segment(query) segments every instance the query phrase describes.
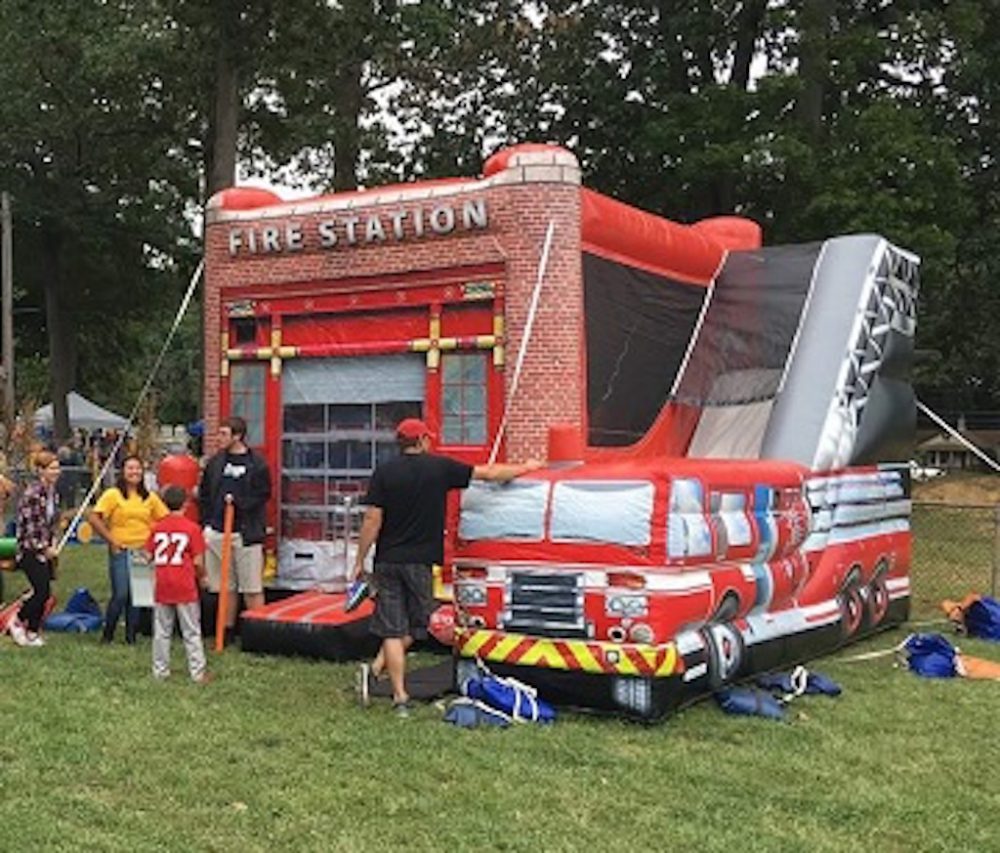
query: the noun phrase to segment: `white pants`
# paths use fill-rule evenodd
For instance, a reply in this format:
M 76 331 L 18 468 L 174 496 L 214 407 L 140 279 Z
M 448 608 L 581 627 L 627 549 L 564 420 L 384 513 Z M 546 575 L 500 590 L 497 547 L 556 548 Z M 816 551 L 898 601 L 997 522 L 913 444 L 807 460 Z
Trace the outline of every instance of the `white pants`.
M 170 675 L 170 660 L 171 642 L 174 626 L 175 612 L 179 622 L 191 678 L 196 681 L 203 676 L 206 666 L 200 623 L 200 603 L 195 602 L 175 605 L 156 604 L 154 608 L 152 649 L 153 653 L 153 676 L 159 678 L 164 678 Z

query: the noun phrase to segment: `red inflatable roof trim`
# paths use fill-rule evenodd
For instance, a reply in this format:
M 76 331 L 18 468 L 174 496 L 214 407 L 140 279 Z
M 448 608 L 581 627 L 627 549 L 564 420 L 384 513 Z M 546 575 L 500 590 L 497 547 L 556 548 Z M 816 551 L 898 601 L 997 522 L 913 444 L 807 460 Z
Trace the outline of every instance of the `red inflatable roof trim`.
M 221 209 L 233 211 L 251 210 L 261 207 L 283 204 L 283 199 L 272 191 L 260 188 L 250 187 L 232 187 L 218 192 L 213 198 Z
M 762 470 L 767 470 L 767 480 L 770 485 L 800 485 L 809 475 L 808 468 L 796 462 L 771 460 L 713 459 L 678 457 L 670 457 L 652 454 L 644 458 L 592 459 L 581 465 L 570 467 L 558 466 L 544 468 L 525 476 L 525 480 L 559 481 L 582 480 L 624 480 L 667 481 L 683 478 L 699 478 L 707 481 L 724 482 L 731 485 L 754 485 L 761 482 Z
M 236 187 L 220 191 L 213 198 L 218 200 L 218 208 L 229 211 L 241 211 L 288 204 L 298 204 L 329 200 L 341 200 L 369 195 L 387 193 L 452 184 L 467 184 L 473 179 L 457 177 L 448 177 L 384 185 L 363 189 L 318 195 L 294 200 L 286 200 L 269 190 L 250 187 Z
M 732 216 L 721 216 L 702 220 L 693 224 L 690 228 L 712 235 L 726 246 L 729 250 L 752 250 L 762 247 L 762 230 L 760 225 L 754 221 L 742 217 Z
M 510 160 L 518 154 L 527 153 L 546 153 L 569 152 L 564 148 L 557 145 L 542 143 L 520 143 L 500 150 L 492 155 L 485 161 L 483 169 L 483 176 L 487 178 L 510 167 Z
M 720 266 L 725 251 L 760 248 L 762 236 L 760 226 L 750 220 L 737 217 L 721 217 L 702 221 L 693 225 L 683 225 L 628 205 L 583 187 L 581 194 L 583 249 L 595 255 L 687 283 L 707 286 Z

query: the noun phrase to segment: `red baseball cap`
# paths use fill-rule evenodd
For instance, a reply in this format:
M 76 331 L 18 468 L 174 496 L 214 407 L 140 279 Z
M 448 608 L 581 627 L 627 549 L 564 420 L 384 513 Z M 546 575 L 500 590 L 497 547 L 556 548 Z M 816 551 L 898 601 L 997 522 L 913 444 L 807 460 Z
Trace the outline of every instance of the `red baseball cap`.
M 416 440 L 426 436 L 430 436 L 431 432 L 427 425 L 423 420 L 416 418 L 408 418 L 403 420 L 397 425 L 396 432 L 398 438 L 408 440 Z

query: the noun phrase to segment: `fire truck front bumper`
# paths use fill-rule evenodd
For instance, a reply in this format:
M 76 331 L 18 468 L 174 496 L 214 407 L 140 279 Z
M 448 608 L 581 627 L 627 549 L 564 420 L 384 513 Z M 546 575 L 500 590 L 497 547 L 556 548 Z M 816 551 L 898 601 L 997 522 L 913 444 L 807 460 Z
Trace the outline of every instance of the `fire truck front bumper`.
M 480 628 L 476 629 L 459 629 L 456 635 L 455 651 L 460 658 L 477 658 L 487 663 L 609 676 L 628 676 L 642 678 L 667 678 L 681 675 L 684 671 L 684 661 L 674 642 L 658 645 L 538 637 Z

